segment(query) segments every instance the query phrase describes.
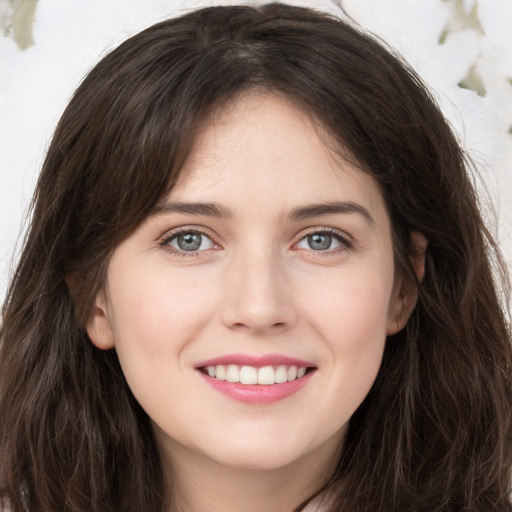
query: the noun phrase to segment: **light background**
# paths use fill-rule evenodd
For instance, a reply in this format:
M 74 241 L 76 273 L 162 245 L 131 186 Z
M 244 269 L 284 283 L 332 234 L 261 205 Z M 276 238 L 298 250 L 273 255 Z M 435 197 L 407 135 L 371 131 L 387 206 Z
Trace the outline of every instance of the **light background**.
M 237 3 L 241 2 L 145 0 L 0 0 L 0 301 L 4 295 L 13 261 L 20 244 L 20 232 L 45 151 L 57 121 L 73 91 L 88 70 L 109 50 L 134 33 L 156 22 L 198 6 Z M 512 0 L 343 0 L 342 4 L 348 14 L 363 28 L 373 32 L 402 54 L 417 70 L 433 91 L 446 116 L 458 133 L 462 143 L 476 161 L 490 196 L 491 209 L 486 210 L 491 227 L 498 235 L 507 263 L 512 264 Z M 291 4 L 312 6 L 340 14 L 339 2 L 288 0 Z

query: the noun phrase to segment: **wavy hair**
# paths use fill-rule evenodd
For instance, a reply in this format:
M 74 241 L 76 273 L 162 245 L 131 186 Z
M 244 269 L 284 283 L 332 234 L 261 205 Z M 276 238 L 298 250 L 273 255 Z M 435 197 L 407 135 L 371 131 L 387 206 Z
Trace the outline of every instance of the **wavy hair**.
M 9 500 L 11 511 L 107 512 L 162 512 L 173 508 L 173 491 L 166 486 L 149 418 L 134 398 L 124 378 L 115 351 L 100 351 L 90 342 L 84 327 L 105 277 L 110 255 L 172 188 L 193 145 L 195 133 L 211 114 L 239 93 L 254 88 L 281 93 L 311 114 L 356 163 L 379 182 L 390 216 L 397 274 L 418 290 L 418 303 L 405 329 L 387 340 L 382 365 L 371 391 L 352 418 L 337 467 L 326 487 L 333 500 L 330 511 L 371 512 L 511 511 L 510 486 L 512 451 L 511 408 L 512 357 L 509 321 L 506 311 L 509 290 L 497 247 L 484 224 L 471 179 L 472 166 L 425 86 L 407 64 L 376 40 L 333 16 L 304 8 L 273 4 L 256 8 L 240 6 L 204 8 L 158 24 L 134 36 L 103 58 L 81 83 L 59 121 L 36 187 L 30 229 L 4 305 L 0 355 L 0 495 Z M 410 265 L 410 233 L 421 232 L 428 240 L 425 279 L 419 284 Z

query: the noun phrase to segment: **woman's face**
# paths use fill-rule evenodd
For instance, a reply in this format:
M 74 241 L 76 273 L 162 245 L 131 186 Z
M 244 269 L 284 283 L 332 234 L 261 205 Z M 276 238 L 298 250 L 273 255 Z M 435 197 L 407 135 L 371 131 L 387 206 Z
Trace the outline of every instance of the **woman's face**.
M 305 457 L 321 457 L 334 452 L 347 427 L 348 420 L 366 396 L 378 372 L 387 334 L 394 333 L 405 308 L 403 295 L 395 288 L 390 222 L 380 190 L 373 178 L 331 153 L 306 115 L 280 95 L 254 93 L 240 97 L 205 126 L 175 188 L 138 229 L 116 249 L 109 264 L 106 288 L 97 297 L 95 312 L 87 327 L 92 340 L 100 349 L 115 348 L 130 388 L 153 422 L 158 443 L 167 455 L 187 453 L 239 468 L 278 468 Z

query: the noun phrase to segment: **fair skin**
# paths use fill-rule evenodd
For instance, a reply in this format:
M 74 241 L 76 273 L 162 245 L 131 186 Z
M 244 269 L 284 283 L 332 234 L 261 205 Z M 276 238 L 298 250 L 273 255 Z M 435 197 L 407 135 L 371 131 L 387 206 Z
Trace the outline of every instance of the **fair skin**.
M 182 511 L 290 511 L 326 484 L 349 420 L 370 389 L 379 369 L 386 338 L 403 327 L 414 305 L 415 295 L 403 291 L 395 278 L 389 218 L 377 182 L 327 148 L 311 120 L 285 98 L 274 94 L 243 94 L 204 127 L 175 188 L 150 217 L 116 248 L 108 267 L 107 285 L 97 297 L 95 311 L 87 326 L 91 340 L 101 349 L 115 348 L 130 388 L 153 422 L 155 435 Z M 221 382 L 227 391 L 221 393 L 201 363 L 215 358 L 252 357 L 248 375 L 258 374 L 258 357 L 299 359 L 308 368 L 299 386 L 281 396 L 282 383 L 250 385 Z M 294 375 L 293 364 L 283 365 Z

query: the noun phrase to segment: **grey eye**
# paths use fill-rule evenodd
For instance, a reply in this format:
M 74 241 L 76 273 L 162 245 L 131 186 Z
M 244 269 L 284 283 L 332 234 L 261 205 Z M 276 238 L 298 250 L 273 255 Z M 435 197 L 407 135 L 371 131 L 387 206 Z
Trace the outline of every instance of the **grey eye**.
M 314 234 L 307 237 L 309 247 L 314 250 L 325 250 L 330 248 L 332 240 L 332 238 L 330 235 L 320 234 Z
M 209 249 L 213 247 L 213 242 L 206 236 L 201 233 L 195 232 L 186 232 L 175 235 L 169 243 L 173 248 L 186 252 L 191 252 L 201 250 Z
M 315 251 L 324 251 L 338 247 L 342 244 L 336 237 L 331 235 L 327 233 L 314 233 L 305 237 L 299 242 L 298 247 L 302 249 L 309 249 Z

